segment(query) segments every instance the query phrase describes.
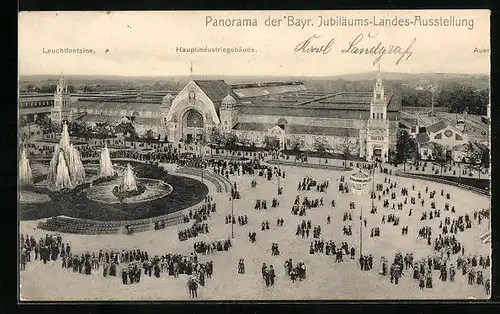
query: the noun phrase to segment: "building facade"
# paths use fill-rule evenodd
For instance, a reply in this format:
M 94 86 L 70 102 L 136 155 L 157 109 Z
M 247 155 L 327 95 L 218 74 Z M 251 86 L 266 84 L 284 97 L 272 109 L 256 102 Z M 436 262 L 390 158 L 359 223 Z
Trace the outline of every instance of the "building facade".
M 298 147 L 303 150 L 323 150 L 335 153 L 341 153 L 347 150 L 352 154 L 371 160 L 375 158 L 383 161 L 387 161 L 389 149 L 395 145 L 401 106 L 400 98 L 386 91 L 379 72 L 371 92 L 351 92 L 327 93 L 308 89 L 305 84 L 298 82 L 276 82 L 228 85 L 224 80 L 192 80 L 175 96 L 170 93 L 163 97 L 160 102 L 127 95 L 108 97 L 96 95 L 90 97 L 80 96 L 76 101 L 70 102 L 66 82 L 62 77 L 55 93 L 52 111 L 53 121 L 58 122 L 76 120 L 91 124 L 102 122 L 117 124 L 125 119 L 133 124 L 139 136 L 150 130 L 156 135 L 171 142 L 196 142 L 203 139 L 209 141 L 214 128 L 221 134 L 235 134 L 241 143 L 248 145 L 263 146 L 266 139 L 275 141 L 281 150 L 289 150 Z
M 182 141 L 194 141 L 204 138 L 209 139 L 213 128 L 217 128 L 221 134 L 233 133 L 238 136 L 240 142 L 257 146 L 262 146 L 266 138 L 276 141 L 281 149 L 290 149 L 299 143 L 300 148 L 314 150 L 321 147 L 327 151 L 341 153 L 347 149 L 352 154 L 371 160 L 375 158 L 387 161 L 389 149 L 395 145 L 401 101 L 394 95 L 389 95 L 385 92 L 380 73 L 374 85 L 373 93 L 342 93 L 330 94 L 308 90 L 302 83 L 280 83 L 229 85 L 222 81 L 211 80 L 207 81 L 193 80 L 172 100 L 165 120 L 168 131 L 168 139 L 175 142 Z
M 443 146 L 449 153 L 455 161 L 461 161 L 463 153 L 465 153 L 464 147 L 469 143 L 468 135 L 458 129 L 443 121 L 440 121 L 427 127 L 425 132 L 417 134 L 416 138 L 419 149 L 420 155 L 423 160 L 427 160 L 432 159 L 433 149 L 434 143 Z

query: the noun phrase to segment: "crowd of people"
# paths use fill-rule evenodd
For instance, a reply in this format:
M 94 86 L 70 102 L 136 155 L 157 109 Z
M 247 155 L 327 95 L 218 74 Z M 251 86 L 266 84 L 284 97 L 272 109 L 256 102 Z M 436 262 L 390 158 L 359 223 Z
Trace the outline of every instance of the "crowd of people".
M 189 228 L 182 230 L 178 231 L 178 239 L 181 241 L 185 241 L 191 238 L 197 237 L 200 234 L 209 233 L 208 224 L 209 223 L 201 223 L 195 222 Z
M 47 235 L 37 242 L 33 237 L 22 235 L 20 240 L 22 249 L 21 253 L 24 257 L 21 261 L 21 270 L 25 269 L 26 263 L 31 261 L 31 252 L 35 253 L 34 261 L 39 259 L 45 264 L 50 261 L 56 261 L 61 260 L 61 269 L 71 269 L 76 273 L 90 275 L 102 268 L 102 277 L 120 277 L 124 285 L 139 283 L 142 276 L 146 276 L 160 278 L 162 273 L 178 278 L 180 273 L 190 276 L 188 284 L 194 280 L 197 285 L 205 286 L 205 278 L 211 278 L 214 270 L 213 261 L 200 262 L 196 254 L 202 245 L 220 251 L 227 250 L 231 245 L 230 239 L 223 241 L 215 241 L 212 246 L 195 242 L 193 253 L 189 256 L 184 256 L 180 254 L 168 254 L 151 257 L 148 252 L 140 249 L 116 251 L 112 250 L 108 251 L 88 252 L 77 254 L 72 251 L 69 243 L 64 244 L 59 234 Z
M 284 265 L 286 276 L 287 274 L 290 278 L 292 282 L 295 282 L 298 278 L 300 282 L 301 281 L 306 279 L 306 267 L 304 263 L 302 262 L 298 262 L 294 267 L 292 259 L 288 259 L 290 260 L 285 261 Z
M 409 189 L 386 177 L 382 182 L 378 182 L 371 196 L 374 202 L 383 208 L 382 220 L 375 220 L 383 225 L 387 223 L 398 226 L 405 209 L 411 217 L 413 209 L 419 212 L 421 228 L 416 229 L 418 237 L 424 239 L 433 251 L 433 255 L 414 261 L 412 251 L 405 254 L 396 253 L 390 265 L 385 257 L 381 258 L 381 275 L 390 277 L 390 283 L 398 284 L 405 271 L 411 271 L 419 289 L 432 288 L 433 271 L 439 272 L 439 281 L 454 282 L 457 272 L 467 277 L 469 285 L 481 285 L 490 294 L 490 280 L 484 278 L 483 270 L 491 266 L 490 256 L 467 255 L 464 247 L 457 239 L 456 235 L 472 228 L 474 224 L 480 225 L 482 220 L 489 218 L 489 210 L 476 210 L 470 214 L 455 215 L 455 207 L 448 204 L 453 196 L 442 189 L 439 194 L 434 190 L 430 191 L 428 187 L 421 191 L 416 191 L 414 185 Z M 231 239 L 210 242 L 194 242 L 191 257 L 169 254 L 150 258 L 146 252 L 139 250 L 116 252 L 85 253 L 79 256 L 73 255 L 69 244 L 65 245 L 58 234 L 35 241 L 34 237 L 22 236 L 21 269 L 31 260 L 31 251 L 45 263 L 60 256 L 63 261 L 63 268 L 72 268 L 74 272 L 90 275 L 93 269 L 102 267 L 103 277 L 121 275 L 123 284 L 139 283 L 143 269 L 145 275 L 160 277 L 163 271 L 174 277 L 184 274 L 189 275 L 188 286 L 191 298 L 197 297 L 197 286 L 205 284 L 205 277 L 210 278 L 213 272 L 213 262 L 200 263 L 196 253 L 205 255 L 218 251 L 228 251 L 231 246 Z M 185 158 L 178 150 L 168 150 L 149 153 L 131 154 L 126 150 L 112 152 L 112 157 L 148 158 L 190 166 L 211 168 L 214 172 L 226 177 L 247 175 L 263 177 L 264 179 L 285 178 L 285 172 L 280 168 L 261 164 L 261 158 L 245 160 L 227 160 L 215 158 Z M 309 251 L 311 255 L 322 254 L 335 256 L 335 263 L 344 263 L 344 255 L 351 260 L 355 259 L 356 249 L 343 241 L 338 248 L 333 240 L 325 241 L 321 238 L 321 225 L 313 226 L 311 220 L 303 220 L 296 228 L 296 235 L 305 239 L 312 233 Z M 184 218 L 185 223 L 195 219 L 193 226 L 178 232 L 179 241 L 184 241 L 201 233 L 208 233 L 208 221 L 211 213 L 215 212 L 216 206 L 211 197 L 207 196 L 203 205 L 189 212 Z M 292 215 L 305 216 L 308 209 L 324 206 L 323 197 L 297 195 L 291 211 Z M 324 193 L 328 191 L 329 181 L 321 182 L 308 176 L 298 182 L 297 193 Z M 291 259 L 285 262 L 285 272 L 293 281 L 306 279 L 305 263 L 298 263 L 294 267 Z M 262 275 L 267 288 L 275 284 L 276 273 L 272 265 L 267 266 L 264 262 L 262 266 Z M 373 270 L 373 255 L 363 254 L 358 259 L 361 272 Z M 226 224 L 248 225 L 248 215 L 233 216 L 228 214 L 225 218 Z M 343 223 L 352 221 L 352 214 L 357 204 L 352 200 L 342 218 Z M 357 167 L 378 171 L 382 174 L 392 174 L 391 169 L 380 166 L 374 169 L 369 165 L 358 162 Z M 339 180 L 339 192 L 346 194 L 351 192 L 346 178 L 342 175 Z M 380 226 L 375 222 L 370 228 L 370 237 L 380 237 Z M 439 230 L 434 237 L 428 222 L 439 219 Z M 267 209 L 267 200 L 257 199 L 254 206 L 256 210 Z M 242 257 L 238 262 L 238 274 L 245 274 L 245 263 Z M 271 245 L 271 255 L 280 255 L 278 242 Z M 353 235 L 352 225 L 344 225 L 343 234 Z M 270 230 L 269 220 L 262 220 L 261 231 Z M 249 242 L 256 243 L 256 232 L 249 232 Z M 158 220 L 155 224 L 156 230 L 165 228 L 165 223 Z M 407 225 L 401 227 L 401 235 L 407 235 L 409 230 Z M 278 198 L 273 198 L 271 207 L 278 207 Z M 283 218 L 277 218 L 277 226 L 283 226 Z M 81 156 L 94 154 L 91 150 L 85 151 Z M 369 214 L 377 215 L 377 205 Z M 252 179 L 252 187 L 257 186 L 257 181 Z M 452 261 L 451 257 L 456 257 L 456 268 Z M 330 207 L 337 207 L 334 198 Z M 331 224 L 331 217 L 327 216 L 327 224 Z M 367 219 L 361 222 L 367 228 Z M 391 208 L 396 213 L 387 213 Z
M 193 249 L 195 253 L 200 253 L 205 255 L 217 251 L 228 251 L 229 249 L 232 245 L 231 241 L 229 238 L 225 240 L 222 240 L 214 241 L 210 243 L 202 241 L 196 242 L 193 245 Z

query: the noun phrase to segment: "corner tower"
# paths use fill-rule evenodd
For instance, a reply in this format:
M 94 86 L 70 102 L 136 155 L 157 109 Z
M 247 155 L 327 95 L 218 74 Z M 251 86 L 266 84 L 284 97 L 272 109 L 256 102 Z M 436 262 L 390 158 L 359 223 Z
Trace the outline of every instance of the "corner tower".
M 366 158 L 370 161 L 374 159 L 385 162 L 388 160 L 389 148 L 389 122 L 387 118 L 387 111 L 388 101 L 385 92 L 381 76 L 380 67 L 379 63 L 379 69 L 373 90 L 373 95 L 370 104 L 370 116 L 367 125 L 367 135 L 366 154 Z
M 54 105 L 51 111 L 51 119 L 54 124 L 61 127 L 64 122 L 71 122 L 72 118 L 71 110 L 70 105 L 70 95 L 68 92 L 68 85 L 62 73 L 57 85 L 56 90 L 54 96 Z

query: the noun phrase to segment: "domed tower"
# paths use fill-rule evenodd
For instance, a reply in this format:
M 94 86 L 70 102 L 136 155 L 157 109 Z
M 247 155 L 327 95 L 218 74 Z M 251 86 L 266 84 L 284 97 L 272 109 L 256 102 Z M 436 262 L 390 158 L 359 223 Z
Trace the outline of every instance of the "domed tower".
M 220 109 L 220 122 L 221 120 L 220 128 L 223 133 L 229 133 L 238 122 L 237 119 L 237 113 L 236 102 L 235 98 L 228 94 L 222 101 Z
M 54 95 L 54 105 L 51 111 L 51 119 L 53 123 L 57 125 L 62 126 L 63 122 L 71 122 L 72 118 L 70 104 L 70 95 L 68 92 L 68 85 L 62 73 Z

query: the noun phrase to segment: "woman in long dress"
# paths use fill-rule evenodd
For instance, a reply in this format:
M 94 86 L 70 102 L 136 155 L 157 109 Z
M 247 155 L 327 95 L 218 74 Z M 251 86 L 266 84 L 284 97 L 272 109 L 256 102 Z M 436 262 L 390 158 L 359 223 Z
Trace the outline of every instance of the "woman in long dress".
M 432 288 L 432 273 L 430 271 L 427 273 L 426 280 L 426 288 Z

